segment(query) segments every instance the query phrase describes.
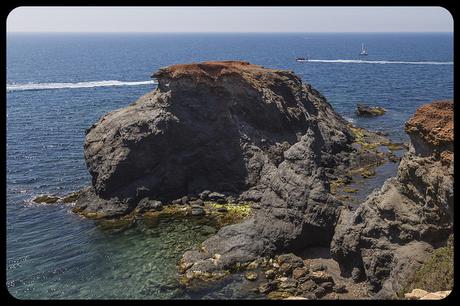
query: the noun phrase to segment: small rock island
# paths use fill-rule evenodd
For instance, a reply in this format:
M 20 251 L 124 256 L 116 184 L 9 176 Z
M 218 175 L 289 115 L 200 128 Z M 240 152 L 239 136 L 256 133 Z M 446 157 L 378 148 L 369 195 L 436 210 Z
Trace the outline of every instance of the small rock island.
M 386 181 L 380 190 L 376 190 L 357 208 L 353 208 L 332 191 L 350 180 L 350 170 L 368 171 L 392 157 L 377 150 L 379 146 L 392 146 L 391 142 L 381 135 L 355 127 L 339 116 L 321 94 L 290 71 L 270 69 L 240 61 L 221 61 L 174 65 L 161 69 L 153 75 L 158 81 L 158 87 L 127 107 L 108 113 L 86 131 L 84 154 L 87 166 L 92 178 L 92 185 L 80 191 L 73 211 L 89 218 L 113 219 L 141 213 L 176 212 L 174 207 L 178 207 L 191 217 L 209 214 L 211 206 L 223 213 L 233 209 L 240 217 L 225 221 L 220 230 L 195 249 L 184 253 L 178 264 L 181 283 L 188 287 L 195 281 L 216 281 L 237 270 L 262 268 L 270 281 L 260 285 L 260 292 L 275 298 L 298 296 L 306 298 L 321 298 L 329 292 L 347 292 L 322 268 L 307 267 L 302 259 L 291 253 L 317 246 L 329 248 L 333 258 L 339 264 L 342 276 L 369 284 L 372 295 L 377 298 L 396 298 L 423 263 L 428 260 L 434 249 L 444 247 L 453 230 L 453 101 L 440 101 L 421 107 L 405 126 L 411 140 L 409 150 L 401 160 L 397 176 Z M 257 280 L 257 272 L 245 273 L 248 280 Z

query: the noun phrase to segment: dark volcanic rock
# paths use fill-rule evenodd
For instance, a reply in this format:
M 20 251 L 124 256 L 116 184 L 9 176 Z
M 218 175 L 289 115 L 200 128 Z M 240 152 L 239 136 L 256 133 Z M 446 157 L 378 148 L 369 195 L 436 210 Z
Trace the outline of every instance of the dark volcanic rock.
M 217 193 L 239 195 L 239 199 L 253 199 L 259 201 L 260 208 L 251 217 L 240 223 L 224 227 L 215 235 L 203 242 L 200 251 L 188 251 L 182 258 L 181 267 L 187 278 L 206 275 L 210 272 L 219 274 L 241 262 L 249 262 L 263 255 L 273 255 L 275 251 L 302 248 L 311 245 L 329 245 L 337 219 L 340 202 L 331 195 L 326 170 L 344 162 L 353 150 L 350 145 L 354 138 L 347 124 L 332 108 L 322 95 L 290 71 L 268 69 L 244 62 L 229 61 L 176 65 L 159 70 L 155 75 L 158 81 L 158 88 L 127 107 L 105 115 L 87 131 L 84 150 L 86 162 L 92 178 L 94 200 L 89 199 L 79 207 L 82 213 L 95 211 L 104 212 L 103 201 L 115 212 L 130 211 L 140 199 L 139 195 L 166 201 L 176 199 L 185 194 L 199 194 L 202 199 L 214 198 L 218 201 L 227 201 L 226 197 L 215 197 Z
M 194 216 L 201 216 L 206 214 L 205 210 L 200 206 L 196 205 L 193 205 L 191 208 L 191 215 Z
M 386 110 L 384 108 L 380 107 L 372 107 L 365 105 L 358 104 L 357 107 L 356 114 L 359 116 L 371 116 L 369 117 L 379 116 L 385 114 Z
M 153 211 L 157 211 L 162 209 L 162 205 L 161 201 L 151 200 L 149 198 L 145 198 L 141 200 L 136 207 L 136 210 L 139 212 Z
M 417 110 L 415 114 L 406 124 L 406 131 L 411 139 L 410 147 L 400 164 L 397 177 L 388 179 L 380 190 L 376 191 L 353 213 L 343 207 L 331 246 L 331 254 L 339 262 L 342 272 L 346 275 L 353 271 L 357 280 L 365 276 L 379 298 L 395 298 L 398 291 L 412 278 L 416 270 L 429 256 L 433 249 L 444 244 L 452 230 L 453 214 L 453 158 L 444 158 L 453 155 L 453 101 L 442 101 L 423 106 Z
M 239 94 L 245 97 L 245 103 L 239 102 L 241 98 L 233 98 L 235 103 L 243 105 L 232 106 L 234 119 L 238 118 L 241 148 L 247 174 L 246 184 L 257 199 L 260 195 L 260 207 L 255 215 L 243 222 L 222 228 L 216 235 L 203 242 L 201 251 L 188 251 L 180 265 L 189 267 L 187 276 L 201 275 L 205 272 L 219 271 L 233 267 L 237 263 L 251 261 L 262 255 L 272 254 L 277 250 L 302 248 L 311 245 L 327 245 L 331 238 L 336 220 L 337 208 L 340 204 L 329 192 L 325 168 L 342 162 L 343 154 L 352 150 L 350 144 L 353 139 L 345 121 L 337 115 L 321 95 L 308 85 L 302 85 L 300 79 L 290 72 L 248 67 L 225 78 L 218 77 L 210 83 L 214 86 L 231 86 L 225 82 L 236 82 L 247 91 Z M 225 92 L 225 97 L 242 91 L 232 86 L 233 92 Z M 218 261 L 212 259 L 214 253 L 222 255 Z M 280 149 L 279 143 L 287 143 L 286 149 Z M 171 84 L 178 81 L 169 76 Z M 244 108 L 244 113 L 238 113 Z M 260 191 L 256 196 L 255 190 Z M 265 141 L 259 142 L 262 137 Z

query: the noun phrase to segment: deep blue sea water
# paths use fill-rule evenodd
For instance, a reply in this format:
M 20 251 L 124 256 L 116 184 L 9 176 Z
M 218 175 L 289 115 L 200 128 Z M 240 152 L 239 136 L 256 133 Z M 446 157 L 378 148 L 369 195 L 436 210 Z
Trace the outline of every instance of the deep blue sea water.
M 83 219 L 71 213 L 68 205 L 33 205 L 30 200 L 40 194 L 66 194 L 91 183 L 83 157 L 84 130 L 106 113 L 127 105 L 155 87 L 149 78 L 158 68 L 172 64 L 211 60 L 244 60 L 267 67 L 292 70 L 322 93 L 339 113 L 359 126 L 388 133 L 393 141 L 407 141 L 403 129 L 404 123 L 420 105 L 436 99 L 453 98 L 453 34 L 434 34 L 376 34 L 8 34 L 7 41 L 7 287 L 12 296 L 23 299 L 84 298 L 241 298 L 251 296 L 240 288 L 245 285 L 240 276 L 235 276 L 238 280 L 207 293 L 198 295 L 175 289 L 175 262 L 183 252 L 213 233 L 213 228 L 204 228 L 191 221 L 180 221 L 152 226 L 142 224 L 119 233 L 108 233 L 100 230 L 92 221 Z M 356 102 L 381 106 L 389 110 L 383 117 L 369 119 L 354 116 Z M 361 42 L 367 46 L 369 56 L 359 57 Z M 309 55 L 311 62 L 296 62 L 294 58 Z

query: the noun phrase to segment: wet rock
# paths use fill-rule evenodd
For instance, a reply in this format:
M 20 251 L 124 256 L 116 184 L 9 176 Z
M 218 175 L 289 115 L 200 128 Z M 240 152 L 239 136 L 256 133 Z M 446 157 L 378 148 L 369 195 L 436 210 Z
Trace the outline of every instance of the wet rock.
M 180 204 L 185 205 L 187 205 L 189 201 L 189 197 L 187 196 L 183 196 L 181 199 L 181 200 Z
M 197 200 L 194 200 L 188 203 L 191 205 L 196 206 L 204 206 L 204 204 L 203 200 L 199 199 L 195 199 Z
M 206 214 L 206 213 L 202 206 L 195 205 L 191 207 L 191 215 L 194 216 L 202 216 Z
M 217 211 L 221 213 L 222 213 L 228 212 L 228 209 L 227 208 L 223 206 L 224 207 L 221 207 L 217 208 Z
M 208 195 L 208 199 L 212 201 L 223 201 L 225 204 L 226 200 L 226 196 L 224 194 L 216 192 L 213 192 Z
M 182 198 L 178 198 L 180 199 L 176 199 L 172 201 L 172 204 L 179 205 L 183 204 L 182 203 Z
M 376 116 L 380 116 L 384 114 L 385 114 L 386 110 L 384 108 L 380 107 L 371 107 L 366 105 L 358 104 L 357 105 L 356 114 L 359 116 L 368 116 L 372 117 Z
M 93 187 L 87 187 L 79 191 L 80 194 L 72 210 L 73 212 L 81 214 L 86 217 L 93 219 L 110 218 L 119 217 L 127 214 L 131 212 L 136 206 L 135 202 L 133 198 L 127 198 L 121 199 L 116 197 L 108 199 L 104 199 L 97 196 Z
M 67 195 L 62 198 L 61 201 L 64 203 L 71 203 L 76 202 L 80 194 L 80 192 L 74 192 L 72 193 Z
M 208 200 L 208 197 L 210 193 L 211 195 L 211 191 L 207 190 L 202 191 L 199 195 L 199 198 L 204 201 Z
M 143 213 L 147 211 L 157 211 L 162 210 L 163 206 L 161 202 L 162 201 L 151 200 L 148 198 L 143 198 L 138 204 L 136 207 L 136 211 L 140 213 Z
M 251 281 L 255 281 L 258 277 L 257 273 L 256 272 L 248 271 L 250 272 L 246 272 L 245 275 L 244 275 L 247 280 Z
M 56 203 L 61 198 L 54 196 L 46 195 L 42 195 L 37 197 L 33 200 L 35 203 L 40 203 L 51 204 Z

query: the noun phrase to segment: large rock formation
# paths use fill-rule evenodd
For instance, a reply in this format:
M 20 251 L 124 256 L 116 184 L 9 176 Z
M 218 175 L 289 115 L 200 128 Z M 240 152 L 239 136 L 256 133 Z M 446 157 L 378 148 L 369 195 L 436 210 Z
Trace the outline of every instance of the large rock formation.
M 332 237 L 340 203 L 330 195 L 326 175 L 351 158 L 353 136 L 346 123 L 316 90 L 301 81 L 293 72 L 269 69 L 247 63 L 230 61 L 177 65 L 161 69 L 154 75 L 158 81 L 158 88 L 127 107 L 105 115 L 87 131 L 85 146 L 85 158 L 92 177 L 93 186 L 85 190 L 76 204 L 76 209 L 82 213 L 115 216 L 133 210 L 141 198 L 147 197 L 169 201 L 179 196 L 198 193 L 204 190 L 236 193 L 243 199 L 261 201 L 255 215 L 244 222 L 222 228 L 216 235 L 204 242 L 200 251 L 192 251 L 185 254 L 182 261 L 182 268 L 191 278 L 202 273 L 224 270 L 239 262 L 249 261 L 261 255 L 272 253 L 276 250 L 293 249 L 310 245 L 328 245 Z
M 432 250 L 444 244 L 452 230 L 453 220 L 453 101 L 438 101 L 421 107 L 405 125 L 411 141 L 410 148 L 400 163 L 397 177 L 388 179 L 380 190 L 376 191 L 355 211 L 342 208 L 331 246 L 331 254 L 340 263 L 342 271 L 345 275 L 352 275 L 356 280 L 367 279 L 377 293 L 376 297 L 385 298 L 394 298 L 414 274 L 416 269 L 428 258 Z

